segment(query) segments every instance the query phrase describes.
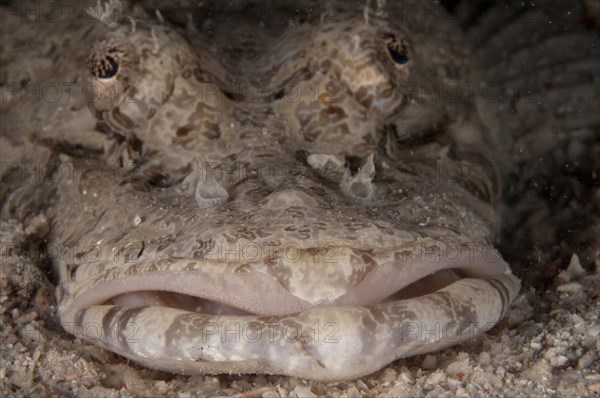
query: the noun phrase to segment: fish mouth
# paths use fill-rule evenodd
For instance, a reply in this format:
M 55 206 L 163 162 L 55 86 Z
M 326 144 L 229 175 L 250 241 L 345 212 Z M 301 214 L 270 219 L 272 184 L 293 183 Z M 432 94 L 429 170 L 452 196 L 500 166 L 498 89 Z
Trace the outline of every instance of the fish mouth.
M 135 307 L 160 306 L 213 315 L 241 315 L 280 316 L 294 314 L 313 308 L 340 306 L 371 306 L 381 303 L 421 297 L 438 291 L 464 278 L 493 278 L 510 272 L 509 266 L 493 248 L 483 245 L 471 246 L 454 242 L 450 244 L 431 238 L 425 238 L 414 244 L 369 253 L 346 246 L 332 247 L 338 256 L 327 263 L 317 263 L 314 256 L 316 249 L 308 248 L 300 251 L 309 261 L 284 259 L 281 255 L 274 260 L 263 259 L 252 264 L 221 264 L 196 258 L 182 258 L 172 257 L 142 262 L 108 269 L 101 277 L 69 283 L 68 295 L 75 306 L 82 307 L 97 305 L 117 305 Z
M 500 256 L 492 257 L 482 251 L 442 258 L 423 256 L 403 248 L 371 254 L 381 264 L 364 271 L 360 280 L 349 278 L 342 285 L 344 293 L 330 294 L 309 302 L 294 285 L 266 273 L 246 268 L 237 272 L 209 272 L 199 259 L 168 258 L 111 270 L 98 279 L 62 284 L 63 298 L 59 307 L 61 320 L 70 332 L 149 367 L 186 374 L 209 373 L 273 373 L 320 380 L 335 380 L 359 377 L 377 370 L 398 358 L 434 351 L 471 339 L 489 329 L 500 320 L 520 289 L 520 283 Z
M 231 294 L 227 293 L 207 294 L 207 286 L 220 280 L 217 286 L 228 284 L 239 286 L 246 283 L 251 286 L 263 285 L 271 291 L 278 289 L 277 285 L 270 287 L 268 281 L 262 281 L 260 277 L 224 282 L 224 278 L 203 274 L 198 275 L 190 274 L 165 283 L 170 275 L 163 273 L 155 273 L 147 278 L 143 277 L 131 279 L 132 284 L 143 284 L 150 287 L 140 291 L 129 292 L 117 295 L 104 303 L 115 305 L 135 307 L 160 306 L 215 316 L 228 315 L 257 315 L 268 316 L 294 314 L 310 308 L 314 308 L 330 306 L 353 305 L 349 295 L 333 303 L 329 302 L 323 302 L 313 306 L 306 302 L 288 297 L 280 297 L 276 306 L 268 302 L 268 295 L 254 293 L 260 299 L 253 308 L 244 303 L 237 302 L 234 289 Z M 384 303 L 414 298 L 433 293 L 463 278 L 461 270 L 449 269 L 443 269 L 416 281 L 400 289 L 379 302 Z M 193 284 L 193 289 L 203 291 L 200 296 L 181 292 L 190 290 L 189 286 Z M 282 305 L 283 302 L 289 303 L 289 309 Z M 364 286 L 356 290 L 365 290 Z M 358 295 L 354 291 L 353 298 Z

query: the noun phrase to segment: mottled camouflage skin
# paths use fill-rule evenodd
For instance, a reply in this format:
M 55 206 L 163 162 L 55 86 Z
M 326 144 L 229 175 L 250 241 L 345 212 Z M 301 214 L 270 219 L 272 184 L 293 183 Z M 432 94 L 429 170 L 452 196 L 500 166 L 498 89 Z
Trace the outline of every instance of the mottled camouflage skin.
M 37 149 L 39 158 L 72 166 L 72 178 L 21 184 L 9 192 L 3 211 L 22 215 L 24 205 L 43 210 L 50 223 L 49 246 L 62 248 L 50 253 L 59 275 L 59 318 L 68 331 L 148 366 L 179 372 L 266 372 L 318 379 L 352 378 L 370 373 L 398 358 L 431 351 L 462 342 L 492 327 L 503 315 L 519 290 L 519 283 L 492 245 L 497 224 L 494 208 L 499 178 L 496 167 L 506 147 L 472 84 L 479 81 L 458 32 L 434 3 L 418 2 L 408 12 L 399 4 L 383 12 L 336 10 L 336 21 L 321 18 L 289 29 L 271 43 L 258 45 L 259 56 L 249 59 L 224 51 L 217 54 L 195 29 L 180 30 L 135 10 L 129 17 L 107 22 L 109 13 L 100 18 L 111 30 L 93 43 L 83 70 L 99 95 L 88 104 L 104 137 L 101 151 L 57 155 L 57 150 Z M 452 101 L 434 93 L 448 88 L 461 90 Z M 458 170 L 453 178 L 439 178 L 440 170 Z M 17 142 L 13 147 L 33 145 Z

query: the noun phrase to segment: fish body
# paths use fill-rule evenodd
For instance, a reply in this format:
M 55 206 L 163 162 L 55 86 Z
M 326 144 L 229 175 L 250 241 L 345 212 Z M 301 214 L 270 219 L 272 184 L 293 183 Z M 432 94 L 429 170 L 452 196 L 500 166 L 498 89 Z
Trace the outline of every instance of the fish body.
M 503 158 L 509 146 L 479 93 L 480 76 L 462 35 L 434 2 L 400 2 L 377 12 L 363 6 L 332 10 L 335 18 L 317 17 L 284 29 L 269 43 L 253 43 L 251 55 L 227 48 L 225 39 L 210 41 L 192 23 L 184 30 L 138 7 L 127 10 L 124 3 L 111 1 L 94 15 L 108 31 L 97 36 L 80 68 L 94 94 L 86 98 L 90 113 L 76 109 L 80 125 L 94 126 L 89 135 L 65 133 L 68 123 L 38 134 L 38 140 L 25 139 L 6 129 L 3 139 L 22 163 L 34 157 L 60 178 L 14 179 L 3 192 L 3 214 L 25 218 L 35 208 L 49 220 L 48 251 L 58 277 L 58 316 L 66 331 L 150 367 L 181 373 L 270 373 L 325 380 L 352 378 L 370 373 L 399 358 L 434 351 L 474 338 L 500 321 L 521 286 L 493 245 L 498 224 L 496 209 Z

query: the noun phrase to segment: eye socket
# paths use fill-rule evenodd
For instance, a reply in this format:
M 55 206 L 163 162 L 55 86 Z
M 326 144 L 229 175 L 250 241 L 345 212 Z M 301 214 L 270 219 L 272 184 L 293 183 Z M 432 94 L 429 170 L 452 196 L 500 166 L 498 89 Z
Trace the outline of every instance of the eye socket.
M 100 79 L 110 79 L 116 76 L 119 71 L 119 61 L 121 57 L 121 53 L 116 47 L 111 47 L 107 49 L 102 47 L 94 50 L 88 60 L 88 69 L 93 76 Z
M 393 61 L 399 65 L 403 65 L 407 64 L 410 60 L 409 56 L 409 52 L 407 43 L 403 40 L 398 40 L 394 34 L 386 34 L 385 39 L 386 37 L 387 43 L 386 45 L 388 53 Z

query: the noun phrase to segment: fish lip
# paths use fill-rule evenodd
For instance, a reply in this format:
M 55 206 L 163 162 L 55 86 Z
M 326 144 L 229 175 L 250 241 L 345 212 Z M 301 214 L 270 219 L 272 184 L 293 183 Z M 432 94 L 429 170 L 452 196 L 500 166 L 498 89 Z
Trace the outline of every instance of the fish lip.
M 440 257 L 419 251 L 402 252 L 404 257 L 399 257 L 397 250 L 382 251 L 375 257 L 382 263 L 366 273 L 358 283 L 345 285 L 337 295 L 319 296 L 309 289 L 293 291 L 274 276 L 260 270 L 247 270 L 240 272 L 221 270 L 217 273 L 218 266 L 206 272 L 201 269 L 208 266 L 197 259 L 169 258 L 132 264 L 126 267 L 115 267 L 101 275 L 79 281 L 63 283 L 64 298 L 60 300 L 63 311 L 70 307 L 86 307 L 103 304 L 118 296 L 130 293 L 156 291 L 177 293 L 217 302 L 254 314 L 267 316 L 299 313 L 311 308 L 333 306 L 373 306 L 413 283 L 442 270 L 459 270 L 462 277 L 479 278 L 489 278 L 509 273 L 510 269 L 497 252 L 488 246 L 482 245 L 486 250 L 459 252 L 451 258 Z M 184 266 L 196 262 L 197 270 L 183 270 Z M 431 244 L 440 244 L 439 240 L 429 239 Z M 325 285 L 328 281 L 323 277 L 320 282 Z
M 399 358 L 435 351 L 473 339 L 493 326 L 502 318 L 519 291 L 520 282 L 514 275 L 508 273 L 496 277 L 463 279 L 425 297 L 378 304 L 372 307 L 342 306 L 310 308 L 292 316 L 211 316 L 172 308 L 156 307 L 126 307 L 110 305 L 96 305 L 71 311 L 62 320 L 69 323 L 71 333 L 125 356 L 147 367 L 187 374 L 232 372 L 282 374 L 316 380 L 338 380 L 356 378 L 370 373 Z M 259 341 L 245 332 L 250 324 L 259 326 L 274 325 L 275 334 L 263 333 Z M 281 330 L 291 323 L 296 333 L 289 339 Z M 334 334 L 327 334 L 333 324 Z M 315 327 L 319 328 L 321 334 L 315 334 Z

